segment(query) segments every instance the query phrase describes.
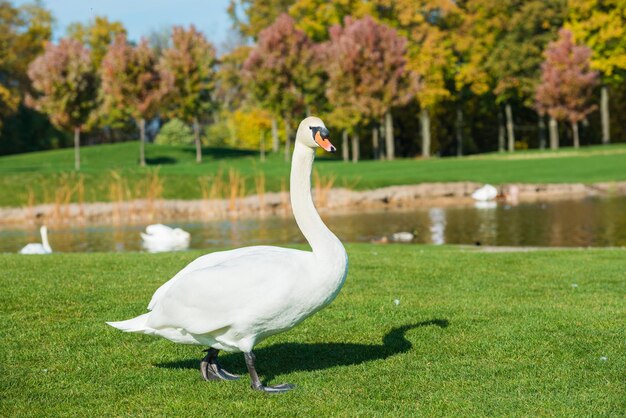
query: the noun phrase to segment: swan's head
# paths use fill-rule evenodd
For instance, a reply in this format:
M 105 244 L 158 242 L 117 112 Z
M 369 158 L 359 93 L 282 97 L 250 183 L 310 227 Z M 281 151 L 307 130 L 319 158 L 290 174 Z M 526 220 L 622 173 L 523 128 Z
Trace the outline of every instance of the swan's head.
M 335 152 L 336 148 L 331 143 L 329 139 L 330 134 L 323 121 L 317 117 L 306 117 L 300 124 L 296 136 L 296 141 L 301 143 L 306 146 L 314 149 L 315 148 L 320 147 L 329 152 Z

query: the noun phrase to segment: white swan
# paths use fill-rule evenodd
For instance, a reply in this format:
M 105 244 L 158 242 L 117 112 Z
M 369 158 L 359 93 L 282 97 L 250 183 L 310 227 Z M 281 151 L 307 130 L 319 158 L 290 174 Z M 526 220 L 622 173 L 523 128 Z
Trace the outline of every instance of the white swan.
M 474 191 L 471 195 L 472 198 L 477 201 L 489 201 L 494 199 L 497 197 L 498 193 L 497 189 L 493 185 L 487 184 L 482 187 Z
M 187 249 L 189 247 L 190 237 L 189 233 L 179 228 L 174 228 L 161 224 L 153 224 L 146 227 L 146 233 L 141 233 L 142 241 L 142 246 L 150 252 L 159 252 L 181 250 Z
M 53 252 L 49 244 L 47 233 L 47 228 L 45 225 L 40 227 L 40 231 L 42 243 L 29 243 L 18 252 L 21 254 L 31 255 L 34 254 L 49 254 Z
M 207 380 L 230 380 L 238 378 L 221 368 L 217 360 L 218 350 L 243 351 L 254 389 L 270 392 L 281 392 L 291 389 L 292 385 L 263 386 L 257 374 L 252 348 L 267 337 L 290 329 L 331 302 L 338 294 L 346 278 L 348 263 L 347 254 L 341 242 L 325 225 L 319 216 L 312 201 L 310 178 L 315 151 L 318 146 L 334 153 L 335 148 L 328 139 L 329 133 L 321 119 L 310 116 L 301 122 L 297 131 L 290 178 L 291 203 L 296 222 L 311 247 L 313 252 L 269 246 L 254 246 L 210 254 L 197 258 L 157 290 L 148 306 L 149 312 L 130 320 L 107 323 L 121 330 L 160 336 L 178 343 L 206 345 L 211 347 L 201 364 L 202 375 Z
M 406 232 L 402 231 L 404 232 L 399 232 L 393 233 L 391 237 L 392 241 L 399 242 L 412 242 L 415 236 L 412 232 Z

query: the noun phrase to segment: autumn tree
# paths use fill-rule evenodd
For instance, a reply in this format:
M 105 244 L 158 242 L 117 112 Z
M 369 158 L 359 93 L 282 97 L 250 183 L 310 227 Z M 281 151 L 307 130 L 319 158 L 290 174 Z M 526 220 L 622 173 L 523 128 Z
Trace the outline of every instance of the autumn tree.
M 588 47 L 574 44 L 572 34 L 568 29 L 562 29 L 559 33 L 559 39 L 549 44 L 545 52 L 545 61 L 541 67 L 542 71 L 541 82 L 536 91 L 536 105 L 540 113 L 547 113 L 555 120 L 568 120 L 572 126 L 574 147 L 578 148 L 580 143 L 579 138 L 578 123 L 597 107 L 589 103 L 594 87 L 597 83 L 598 72 L 590 70 L 590 58 L 593 52 Z M 551 148 L 558 148 L 558 141 L 551 130 Z
M 546 45 L 556 37 L 556 33 L 563 23 L 566 15 L 566 0 L 557 0 L 549 2 L 538 0 L 469 0 L 463 4 L 465 12 L 464 17 L 469 28 L 464 29 L 465 41 L 458 44 L 466 47 L 469 57 L 461 70 L 466 82 L 486 85 L 494 93 L 497 105 L 504 107 L 508 151 L 514 151 L 515 137 L 512 103 L 516 102 L 529 107 L 533 105 L 535 88 L 540 76 L 540 67 Z M 499 148 L 504 148 L 503 138 L 499 139 Z M 462 77 L 457 77 L 457 82 L 461 81 Z
M 396 31 L 383 24 L 376 23 L 370 16 L 357 20 L 347 17 L 344 21 L 344 27 L 337 25 L 331 28 L 326 54 L 327 69 L 329 78 L 327 92 L 330 102 L 334 106 L 348 110 L 348 114 L 356 112 L 362 115 L 360 122 L 369 121 L 373 122 L 373 144 L 374 155 L 378 156 L 378 122 L 384 119 L 386 150 L 387 159 L 391 160 L 395 158 L 395 150 L 391 107 L 404 104 L 413 97 L 417 85 L 406 68 L 406 39 L 398 35 Z M 336 114 L 345 111 L 339 109 Z
M 244 36 L 257 39 L 261 31 L 273 24 L 280 15 L 287 12 L 289 8 L 296 0 L 230 0 L 228 12 L 233 22 L 233 26 L 238 32 Z M 242 11 L 245 17 L 239 16 Z
M 30 80 L 27 72 L 29 64 L 44 51 L 44 47 L 51 37 L 53 19 L 50 12 L 37 4 L 26 4 L 16 8 L 9 1 L 0 1 L 0 128 L 2 128 L 4 119 L 15 113 L 25 94 L 30 91 Z
M 126 34 L 126 30 L 121 22 L 117 21 L 109 21 L 107 17 L 100 16 L 96 16 L 93 20 L 87 24 L 79 23 L 70 24 L 67 29 L 67 36 L 77 40 L 89 48 L 92 61 L 96 69 L 100 68 L 103 59 L 110 45 L 118 34 Z
M 212 44 L 208 42 L 205 36 L 192 25 L 186 30 L 179 26 L 172 29 L 171 47 L 164 51 L 159 66 L 163 72 L 171 74 L 173 78 L 173 87 L 167 97 L 169 114 L 189 123 L 193 123 L 196 152 L 196 162 L 201 163 L 202 157 L 200 135 L 199 118 L 213 109 L 214 105 L 212 96 L 215 86 L 215 75 L 216 56 L 215 49 Z
M 48 43 L 43 54 L 33 61 L 29 67 L 28 72 L 34 89 L 37 93 L 33 96 L 27 96 L 27 104 L 39 111 L 47 114 L 54 125 L 62 129 L 74 129 L 75 169 L 80 170 L 80 130 L 87 122 L 97 103 L 96 99 L 97 91 L 97 78 L 89 52 L 80 42 L 72 39 L 62 39 L 58 45 Z
M 431 153 L 431 114 L 434 108 L 451 95 L 446 81 L 452 78 L 455 66 L 455 59 L 452 32 L 458 12 L 457 2 L 452 0 L 425 0 L 411 1 L 377 0 L 380 19 L 396 29 L 409 40 L 407 55 L 407 68 L 420 76 L 421 88 L 416 91 L 416 98 L 420 105 L 420 120 L 422 139 L 422 156 L 429 157 Z
M 315 55 L 315 50 L 312 43 L 303 31 L 296 29 L 292 18 L 284 13 L 271 25 L 261 32 L 256 46 L 249 55 L 243 67 L 244 77 L 254 98 L 262 107 L 271 112 L 274 117 L 282 117 L 285 129 L 285 159 L 289 161 L 291 149 L 291 131 L 294 118 L 305 113 L 307 92 L 312 88 L 319 88 L 312 81 L 321 70 L 321 63 L 320 57 Z
M 135 47 L 128 43 L 125 34 L 118 34 L 103 60 L 101 69 L 102 87 L 105 109 L 117 112 L 131 116 L 140 127 L 140 165 L 145 167 L 145 127 L 146 119 L 154 116 L 164 96 L 171 90 L 173 83 L 173 78 L 170 73 L 157 67 L 157 60 L 153 50 L 149 47 L 148 42 L 144 39 Z
M 242 45 L 227 53 L 220 56 L 216 78 L 216 87 L 215 96 L 225 109 L 232 111 L 241 106 L 245 100 L 247 92 L 245 88 L 245 82 L 243 79 L 243 66 L 248 57 L 252 48 L 246 45 Z
M 610 143 L 609 87 L 621 85 L 626 79 L 626 3 L 622 0 L 568 0 L 568 9 L 569 13 L 567 27 L 571 29 L 576 40 L 586 45 L 592 49 L 591 68 L 599 71 L 602 77 L 600 109 L 602 126 L 602 144 Z

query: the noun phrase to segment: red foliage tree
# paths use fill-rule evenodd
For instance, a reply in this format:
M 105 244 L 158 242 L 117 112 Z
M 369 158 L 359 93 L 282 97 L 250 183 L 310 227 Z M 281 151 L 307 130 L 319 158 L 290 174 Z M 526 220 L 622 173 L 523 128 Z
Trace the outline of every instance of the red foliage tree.
M 540 114 L 548 114 L 551 118 L 551 123 L 554 128 L 554 121 L 567 120 L 572 124 L 574 147 L 579 148 L 578 123 L 597 107 L 589 102 L 598 80 L 598 72 L 590 70 L 590 59 L 592 52 L 589 47 L 574 44 L 572 33 L 566 29 L 560 29 L 558 40 L 549 44 L 545 52 L 545 60 L 541 67 L 542 72 L 541 82 L 536 91 L 536 108 Z M 554 138 L 555 129 L 551 129 L 551 148 L 558 147 L 558 140 Z
M 44 53 L 34 60 L 30 65 L 28 71 L 34 90 L 39 93 L 34 97 L 27 96 L 26 104 L 48 115 L 52 123 L 61 129 L 74 129 L 75 163 L 75 169 L 80 170 L 80 131 L 88 121 L 97 104 L 97 77 L 89 52 L 80 42 L 72 39 L 62 39 L 58 45 L 47 43 Z
M 326 68 L 328 73 L 327 96 L 335 110 L 333 114 L 344 128 L 353 131 L 353 135 L 359 131 L 357 127 L 365 122 L 374 122 L 373 144 L 375 156 L 378 152 L 376 123 L 385 118 L 387 159 L 393 159 L 395 155 L 391 110 L 393 106 L 404 104 L 414 97 L 417 85 L 414 75 L 407 70 L 405 57 L 407 41 L 393 29 L 383 24 L 376 23 L 370 16 L 358 20 L 348 17 L 344 18 L 344 27 L 336 25 L 330 29 L 330 40 L 326 45 Z M 358 145 L 353 136 L 353 160 L 358 159 L 358 150 L 354 149 Z
M 145 167 L 145 154 L 144 150 L 145 136 L 145 121 L 155 114 L 164 96 L 172 89 L 173 81 L 171 73 L 162 69 L 157 68 L 157 57 L 144 38 L 135 48 L 127 42 L 125 34 L 119 34 L 108 50 L 103 60 L 101 69 L 102 85 L 102 91 L 104 95 L 104 107 L 109 110 L 118 112 L 124 115 L 130 115 L 136 121 L 140 128 L 140 165 Z
M 183 27 L 175 26 L 172 30 L 172 46 L 164 51 L 159 64 L 161 69 L 171 74 L 173 78 L 173 87 L 168 97 L 171 110 L 170 114 L 188 123 L 193 123 L 196 149 L 196 160 L 199 164 L 202 160 L 201 147 L 199 131 L 199 118 L 211 110 L 214 106 L 212 96 L 215 86 L 215 78 L 216 52 L 213 46 L 200 31 L 199 32 L 192 24 L 187 31 Z
M 321 88 L 319 75 L 321 71 L 321 56 L 316 56 L 316 50 L 313 44 L 303 31 L 296 29 L 294 20 L 286 14 L 281 14 L 273 24 L 260 32 L 257 45 L 251 52 L 243 67 L 244 77 L 247 81 L 253 96 L 260 105 L 268 110 L 276 117 L 282 117 L 284 121 L 286 141 L 285 148 L 285 158 L 289 159 L 290 154 L 291 124 L 294 118 L 304 113 L 307 103 L 307 94 L 313 94 Z

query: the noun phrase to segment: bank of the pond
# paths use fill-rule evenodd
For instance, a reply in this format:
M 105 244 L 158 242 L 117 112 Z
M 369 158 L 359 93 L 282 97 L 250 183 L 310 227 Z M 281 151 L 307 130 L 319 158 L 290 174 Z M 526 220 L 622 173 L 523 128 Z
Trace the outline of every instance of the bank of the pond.
M 178 200 L 148 199 L 126 201 L 86 203 L 60 203 L 8 208 L 0 208 L 0 225 L 25 226 L 42 223 L 52 225 L 97 223 L 101 224 L 120 223 L 128 224 L 158 221 L 210 220 L 232 218 L 252 218 L 273 215 L 287 215 L 291 214 L 288 192 L 275 192 L 225 199 Z M 342 212 L 438 206 L 463 205 L 472 204 L 471 193 L 483 185 L 475 182 L 447 182 L 385 187 L 371 190 L 353 190 L 342 188 L 329 189 L 321 187 L 313 188 L 314 198 L 320 212 Z M 626 182 L 603 182 L 590 184 L 577 183 L 571 184 L 505 184 L 499 186 L 500 198 L 512 204 L 530 201 L 556 199 L 572 199 L 593 196 L 626 196 Z
M 151 336 L 121 333 L 104 323 L 141 314 L 154 291 L 202 251 L 161 254 L 54 254 L 43 256 L 0 255 L 2 366 L 0 416 L 265 416 L 623 416 L 626 409 L 623 375 L 626 365 L 623 347 L 626 251 L 610 249 L 490 253 L 456 247 L 349 244 L 347 248 L 350 260 L 350 273 L 338 298 L 329 306 L 290 331 L 267 339 L 256 350 L 260 377 L 269 384 L 296 383 L 295 391 L 279 396 L 269 396 L 251 391 L 242 354 L 225 354 L 221 358 L 224 367 L 245 377 L 237 382 L 204 382 L 197 368 L 203 355 L 200 347 L 174 344 Z

